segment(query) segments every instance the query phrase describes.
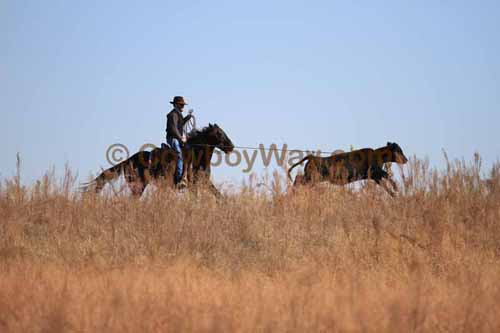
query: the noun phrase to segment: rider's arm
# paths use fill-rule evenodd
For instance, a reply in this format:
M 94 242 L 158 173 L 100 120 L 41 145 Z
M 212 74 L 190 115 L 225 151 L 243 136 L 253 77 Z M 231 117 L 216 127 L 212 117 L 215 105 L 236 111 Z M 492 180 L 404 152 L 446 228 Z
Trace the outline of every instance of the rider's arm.
M 191 116 L 193 115 L 189 114 L 187 116 L 183 118 L 182 122 L 183 126 L 193 117 Z

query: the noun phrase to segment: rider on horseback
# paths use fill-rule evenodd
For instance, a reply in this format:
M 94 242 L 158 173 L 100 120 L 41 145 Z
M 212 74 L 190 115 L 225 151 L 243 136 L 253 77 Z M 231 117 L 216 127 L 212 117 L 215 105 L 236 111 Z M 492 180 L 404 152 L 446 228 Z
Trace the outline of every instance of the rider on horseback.
M 187 186 L 187 182 L 185 178 L 182 177 L 183 173 L 183 168 L 182 145 L 186 143 L 186 136 L 184 132 L 184 125 L 191 119 L 192 115 L 190 114 L 185 117 L 182 116 L 183 109 L 186 104 L 182 96 L 175 96 L 174 99 L 170 103 L 174 105 L 174 109 L 167 114 L 166 138 L 167 142 L 177 153 L 177 160 L 174 180 L 177 185 L 181 187 Z

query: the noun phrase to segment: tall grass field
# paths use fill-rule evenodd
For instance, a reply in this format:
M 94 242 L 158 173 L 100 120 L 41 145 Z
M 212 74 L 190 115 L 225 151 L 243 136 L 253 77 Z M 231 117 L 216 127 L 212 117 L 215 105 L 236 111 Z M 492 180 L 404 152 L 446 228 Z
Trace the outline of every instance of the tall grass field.
M 450 161 L 442 171 L 429 168 L 428 163 L 414 158 L 401 170 L 393 170 L 398 177 L 399 193 L 393 198 L 371 182 L 355 187 L 321 186 L 293 189 L 278 172 L 261 187 L 250 180 L 219 202 L 206 191 L 175 193 L 157 184 L 157 189 L 140 199 L 124 195 L 98 195 L 76 191 L 75 177 L 68 170 L 61 180 L 49 173 L 33 185 L 23 185 L 20 173 L 0 184 L 0 332 L 444 332 L 500 332 L 500 162 L 483 171 L 479 155 L 470 161 Z

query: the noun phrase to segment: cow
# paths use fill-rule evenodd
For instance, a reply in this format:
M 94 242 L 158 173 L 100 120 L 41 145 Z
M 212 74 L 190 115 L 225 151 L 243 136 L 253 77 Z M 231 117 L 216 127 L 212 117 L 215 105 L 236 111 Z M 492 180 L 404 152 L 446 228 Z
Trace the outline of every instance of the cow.
M 319 182 L 326 181 L 336 185 L 344 185 L 359 180 L 372 179 L 378 184 L 383 186 L 386 191 L 393 197 L 395 193 L 381 181 L 386 180 L 390 183 L 395 191 L 397 191 L 397 185 L 383 168 L 384 163 L 395 162 L 401 164 L 405 164 L 408 160 L 399 145 L 395 143 L 388 142 L 386 146 L 376 149 L 366 148 L 345 153 L 338 154 L 327 157 L 322 157 L 309 154 L 301 160 L 290 167 L 288 172 L 288 176 L 292 182 L 290 172 L 297 166 L 307 161 L 307 163 L 304 168 L 304 174 L 296 176 L 294 186 L 301 185 L 311 185 Z

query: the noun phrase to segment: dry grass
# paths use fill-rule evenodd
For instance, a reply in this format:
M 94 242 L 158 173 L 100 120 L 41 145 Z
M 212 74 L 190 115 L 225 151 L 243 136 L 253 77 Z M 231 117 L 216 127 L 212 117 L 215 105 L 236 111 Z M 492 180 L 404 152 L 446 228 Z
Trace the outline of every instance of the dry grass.
M 72 191 L 74 179 L 69 172 L 58 184 L 49 175 L 30 188 L 21 186 L 19 176 L 4 182 L 0 188 L 0 331 L 26 332 L 97 331 L 199 331 L 228 332 L 381 331 L 500 331 L 500 163 L 493 166 L 486 181 L 481 179 L 480 161 L 477 156 L 472 163 L 452 162 L 444 172 L 430 170 L 425 162 L 413 160 L 401 178 L 401 195 L 393 199 L 371 185 L 357 191 L 339 187 L 323 187 L 283 192 L 285 186 L 277 175 L 269 184 L 272 194 L 264 195 L 250 184 L 221 204 L 205 193 L 181 196 L 158 190 L 142 201 L 121 196 L 99 197 L 93 195 L 81 196 Z

